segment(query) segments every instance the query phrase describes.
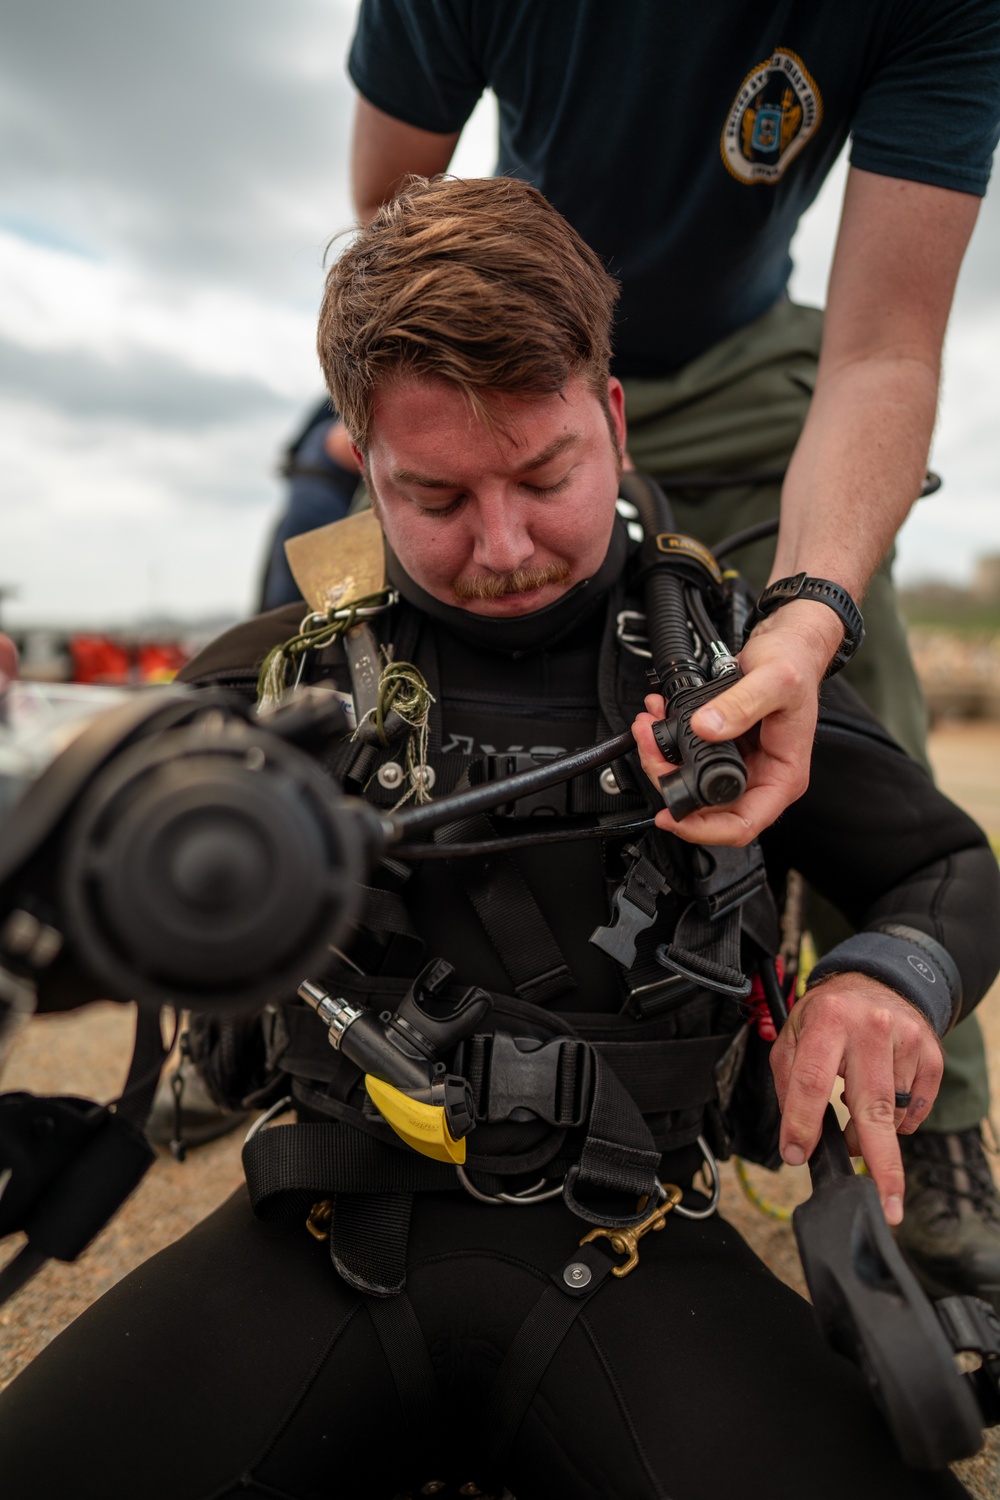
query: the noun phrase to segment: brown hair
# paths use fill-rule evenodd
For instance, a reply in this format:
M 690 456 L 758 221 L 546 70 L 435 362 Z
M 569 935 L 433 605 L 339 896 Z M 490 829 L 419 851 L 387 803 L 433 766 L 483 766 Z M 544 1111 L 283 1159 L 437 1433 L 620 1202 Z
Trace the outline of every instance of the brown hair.
M 606 409 L 611 319 L 619 289 L 592 250 L 537 190 L 517 179 L 409 178 L 402 189 L 356 237 L 329 271 L 319 320 L 318 353 L 333 401 L 359 449 L 368 451 L 375 394 L 388 380 L 407 375 L 443 378 L 463 391 L 476 411 L 489 417 L 482 395 L 493 392 L 530 396 L 556 394 L 575 376 L 582 376 Z

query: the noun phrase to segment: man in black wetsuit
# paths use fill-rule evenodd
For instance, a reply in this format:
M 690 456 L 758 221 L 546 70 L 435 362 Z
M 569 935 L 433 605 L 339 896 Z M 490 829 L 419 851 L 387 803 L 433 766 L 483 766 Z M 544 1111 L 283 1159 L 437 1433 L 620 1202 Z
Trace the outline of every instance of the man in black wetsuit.
M 612 369 L 623 381 L 632 460 L 668 485 L 679 525 L 710 544 L 780 511 L 780 534 L 741 550 L 739 565 L 753 586 L 802 571 L 832 579 L 864 599 L 868 643 L 845 677 L 901 746 L 926 763 L 926 715 L 891 582 L 892 545 L 921 485 L 937 401 L 942 341 L 955 280 L 1000 133 L 1000 7 L 995 0 L 762 0 L 718 0 L 711 6 L 658 4 L 607 5 L 548 0 L 361 0 L 347 67 L 358 93 L 351 151 L 352 192 L 363 223 L 411 171 L 427 177 L 448 170 L 459 134 L 484 89 L 493 90 L 498 106 L 497 172 L 531 181 L 562 212 L 621 282 Z M 907 1214 L 900 1238 L 918 1273 L 935 1292 L 976 1290 L 1000 1311 L 1000 1204 L 986 1162 L 980 1125 L 990 1112 L 989 1079 L 978 1019 L 949 1032 L 942 1088 L 925 1126 L 907 1139 Z M 826 612 L 804 611 L 798 623 L 784 610 L 747 643 L 744 682 L 697 718 L 703 736 L 723 739 L 761 719 L 761 744 L 776 747 L 756 805 L 766 827 L 801 790 L 815 727 L 815 690 L 838 627 Z M 791 236 L 849 137 L 850 161 L 825 312 L 788 301 Z M 813 913 L 813 933 L 825 947 L 843 933 Z
M 634 853 L 621 835 L 443 860 L 385 861 L 365 890 L 355 938 L 319 980 L 339 1001 L 376 1016 L 393 1012 L 430 959 L 446 958 L 458 989 L 480 984 L 493 995 L 492 1021 L 449 1064 L 471 1080 L 478 1119 L 462 1171 L 401 1146 L 311 1009 L 285 996 L 242 1037 L 243 1090 L 269 1076 L 296 1099 L 301 1123 L 262 1131 L 245 1154 L 256 1218 L 242 1191 L 196 1230 L 121 1283 L 49 1348 L 0 1400 L 0 1464 L 6 1500 L 73 1494 L 75 1500 L 204 1500 L 238 1496 L 362 1500 L 478 1480 L 531 1497 L 783 1500 L 942 1500 L 965 1493 L 954 1476 L 905 1470 L 856 1370 L 822 1346 L 806 1304 L 774 1278 L 690 1184 L 704 1155 L 745 1141 L 769 1155 L 766 1053 L 708 961 L 731 938 L 741 970 L 766 964 L 776 894 L 793 867 L 844 908 L 860 934 L 828 955 L 774 1051 L 784 1159 L 797 1161 L 816 1144 L 824 1105 L 838 1077 L 889 1220 L 899 1220 L 902 1177 L 896 1131 L 913 1131 L 932 1105 L 941 1071 L 940 1035 L 979 1000 L 1000 964 L 997 866 L 982 834 L 835 681 L 825 692 L 810 789 L 762 839 L 768 887 L 742 872 L 743 916 L 698 923 L 693 846 L 704 818 L 669 819 Z M 405 795 L 509 773 L 509 762 L 585 746 L 631 720 L 643 697 L 643 662 L 618 646 L 615 623 L 633 599 L 634 544 L 615 510 L 624 427 L 620 386 L 607 375 L 614 286 L 595 257 L 533 188 L 505 181 L 419 185 L 381 213 L 331 270 L 320 328 L 320 355 L 371 485 L 397 599 L 373 621 L 395 667 L 417 667 L 430 689 L 428 730 L 373 744 L 347 738 L 325 748 L 323 761 L 351 790 L 386 808 Z M 639 872 L 656 895 L 650 942 L 705 965 L 705 984 L 689 983 L 640 943 L 643 983 L 590 939 L 610 919 L 609 890 Z M 627 1277 L 611 1277 L 607 1243 L 580 1248 L 589 1225 L 635 1212 L 635 1181 L 686 1190 Z M 190 666 L 188 680 L 246 689 L 263 657 L 297 628 L 296 607 L 231 631 Z M 564 818 L 651 810 L 645 783 L 631 756 L 614 776 L 577 776 L 542 827 L 558 832 Z M 361 700 L 351 639 L 309 653 L 303 676 Z M 513 802 L 485 834 L 538 833 L 537 806 Z M 649 774 L 663 771 L 642 716 L 637 729 Z M 443 843 L 482 843 L 481 828 L 444 829 Z

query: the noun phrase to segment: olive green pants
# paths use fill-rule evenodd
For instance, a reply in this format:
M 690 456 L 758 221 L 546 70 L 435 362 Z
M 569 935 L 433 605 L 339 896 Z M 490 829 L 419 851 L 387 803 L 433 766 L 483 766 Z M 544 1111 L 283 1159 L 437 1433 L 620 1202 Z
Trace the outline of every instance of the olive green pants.
M 679 528 L 710 544 L 780 512 L 780 482 L 731 482 L 726 476 L 751 475 L 786 469 L 803 424 L 814 387 L 822 329 L 822 312 L 783 300 L 760 318 L 666 378 L 624 380 L 629 453 L 638 470 L 665 479 Z M 927 766 L 925 707 L 910 655 L 891 579 L 891 551 L 875 576 L 863 602 L 866 633 L 865 646 L 844 674 L 874 713 L 909 753 Z M 948 1035 L 942 1089 L 925 1127 L 940 1131 L 956 1131 L 978 1124 L 989 1112 L 989 1089 L 982 1033 L 973 1015 Z M 757 591 L 766 584 L 776 545 L 771 537 L 744 549 L 732 559 Z M 702 479 L 701 485 L 684 485 L 685 476 Z M 708 476 L 721 476 L 719 485 L 704 485 Z

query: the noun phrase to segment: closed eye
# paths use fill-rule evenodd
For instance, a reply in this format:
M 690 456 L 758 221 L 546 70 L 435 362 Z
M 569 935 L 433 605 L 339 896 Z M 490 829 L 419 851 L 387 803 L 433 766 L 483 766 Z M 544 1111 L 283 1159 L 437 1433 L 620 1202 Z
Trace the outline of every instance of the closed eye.
M 438 517 L 446 517 L 456 512 L 461 506 L 465 499 L 465 495 L 460 495 L 444 506 L 427 506 L 414 502 L 417 510 L 423 515 Z
M 557 494 L 566 488 L 571 475 L 567 475 L 554 484 L 548 485 L 532 484 L 526 481 L 521 481 L 520 487 L 532 494 L 544 496 Z

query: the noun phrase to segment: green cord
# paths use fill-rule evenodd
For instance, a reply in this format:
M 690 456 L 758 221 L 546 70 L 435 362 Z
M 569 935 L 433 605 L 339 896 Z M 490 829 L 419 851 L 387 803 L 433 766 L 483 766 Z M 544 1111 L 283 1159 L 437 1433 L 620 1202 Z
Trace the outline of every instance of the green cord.
M 331 609 L 320 623 L 309 628 L 304 628 L 284 643 L 273 648 L 266 656 L 260 670 L 257 687 L 258 708 L 267 709 L 277 705 L 289 685 L 290 669 L 296 667 L 300 658 L 309 651 L 324 649 L 357 622 L 359 612 L 384 606 L 390 599 L 392 590 L 385 588 L 375 593 L 358 599 L 342 610 Z

